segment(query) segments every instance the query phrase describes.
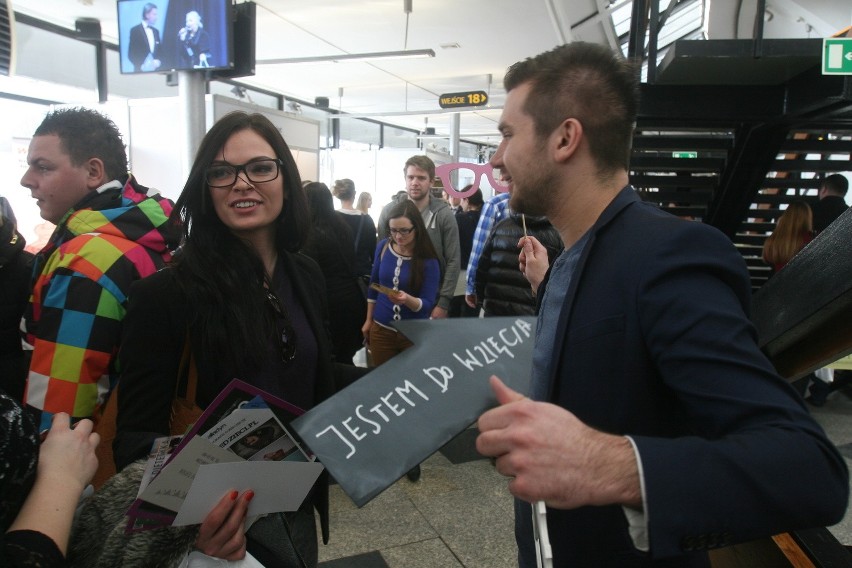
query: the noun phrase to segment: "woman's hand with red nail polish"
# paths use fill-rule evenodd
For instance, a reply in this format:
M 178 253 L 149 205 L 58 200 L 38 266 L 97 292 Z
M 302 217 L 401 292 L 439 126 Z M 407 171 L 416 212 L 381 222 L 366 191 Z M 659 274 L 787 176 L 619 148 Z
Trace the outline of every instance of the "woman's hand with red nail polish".
M 248 490 L 240 496 L 237 491 L 232 491 L 224 495 L 213 509 L 208 514 L 201 525 L 195 546 L 200 551 L 206 555 L 232 561 L 244 559 L 246 552 L 246 541 L 244 523 L 249 503 L 254 496 L 254 491 Z

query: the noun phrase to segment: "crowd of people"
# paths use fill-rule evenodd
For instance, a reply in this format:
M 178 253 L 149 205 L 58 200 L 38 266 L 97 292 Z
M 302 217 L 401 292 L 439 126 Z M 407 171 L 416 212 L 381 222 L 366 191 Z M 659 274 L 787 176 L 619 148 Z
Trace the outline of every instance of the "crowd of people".
M 761 353 L 747 315 L 750 287 L 739 254 L 723 235 L 705 224 L 677 219 L 640 200 L 628 182 L 627 168 L 637 105 L 635 69 L 602 46 L 577 42 L 514 64 L 505 77 L 507 99 L 499 125 L 503 139 L 491 160 L 509 186 L 488 199 L 471 186 L 436 196 L 435 163 L 417 154 L 402 166 L 405 191 L 382 208 L 376 224 L 369 213 L 373 198 L 346 178 L 327 184 L 303 180 L 281 131 L 262 115 L 234 111 L 216 122 L 202 140 L 182 191 L 174 203 L 148 190 L 127 172 L 126 150 L 113 121 L 94 111 L 76 108 L 51 111 L 33 135 L 22 181 L 55 231 L 36 256 L 28 256 L 11 212 L 0 202 L 0 244 L 4 270 L 2 413 L 2 565 L 63 566 L 76 504 L 104 458 L 120 473 L 145 461 L 154 439 L 172 433 L 173 400 L 193 378 L 193 405 L 205 409 L 234 377 L 307 411 L 367 373 L 352 363 L 356 352 L 366 346 L 371 366 L 380 366 L 412 345 L 393 325 L 398 320 L 531 314 L 538 317 L 529 393 L 517 393 L 492 376 L 496 407 L 479 417 L 477 447 L 510 480 L 520 567 L 536 566 L 531 503 L 544 501 L 555 566 L 707 566 L 707 549 L 794 529 L 833 524 L 845 513 L 849 487 L 845 462 L 792 390 Z M 328 541 L 328 476 L 322 474 L 298 511 L 266 515 L 244 529 L 253 490 L 226 493 L 191 535 L 191 548 L 214 558 L 238 560 L 250 555 L 266 567 L 317 566 L 319 533 Z M 765 259 L 779 270 L 811 239 L 821 217 L 804 203 L 790 205 L 765 247 Z M 97 425 L 109 400 L 116 404 L 114 454 L 101 458 Z M 829 175 L 819 196 L 835 207 L 847 189 Z M 27 357 L 14 324 L 23 316 Z

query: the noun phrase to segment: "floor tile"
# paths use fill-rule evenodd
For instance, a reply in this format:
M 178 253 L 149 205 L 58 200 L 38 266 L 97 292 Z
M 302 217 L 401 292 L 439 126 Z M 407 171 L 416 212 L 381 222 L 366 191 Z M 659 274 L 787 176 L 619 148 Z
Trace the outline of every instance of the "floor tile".
M 382 554 L 389 568 L 460 568 L 464 566 L 445 545 L 439 537 L 427 540 L 382 550 Z
M 376 551 L 372 552 L 318 563 L 318 568 L 390 568 L 381 554 Z
M 337 495 L 333 500 L 336 504 L 330 518 L 330 537 L 328 545 L 320 546 L 319 554 L 320 560 L 328 560 L 365 553 L 386 548 L 437 537 L 438 536 L 409 499 L 378 498 L 359 509 L 353 506 L 347 508 L 341 504 L 342 499 L 348 497 Z

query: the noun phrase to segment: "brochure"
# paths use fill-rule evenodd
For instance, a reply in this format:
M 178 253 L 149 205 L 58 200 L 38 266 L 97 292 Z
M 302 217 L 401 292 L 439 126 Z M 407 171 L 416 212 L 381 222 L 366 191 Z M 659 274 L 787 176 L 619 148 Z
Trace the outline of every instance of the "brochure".
M 311 454 L 306 453 L 298 441 L 287 429 L 291 421 L 303 413 L 301 409 L 235 378 L 207 408 L 186 435 L 159 438 L 154 441 L 137 499 L 128 512 L 127 531 L 145 530 L 166 525 L 182 525 L 199 523 L 227 491 L 253 489 L 255 497 L 249 507 L 248 516 L 298 509 L 324 467 Z

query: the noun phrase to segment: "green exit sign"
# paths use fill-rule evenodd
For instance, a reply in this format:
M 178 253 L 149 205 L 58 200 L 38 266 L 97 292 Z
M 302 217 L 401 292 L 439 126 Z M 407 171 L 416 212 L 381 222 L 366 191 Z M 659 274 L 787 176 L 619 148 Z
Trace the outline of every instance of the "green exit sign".
M 672 153 L 672 158 L 697 158 L 698 154 L 697 151 L 677 151 Z
M 852 75 L 852 38 L 825 38 L 823 42 L 822 74 L 827 75 Z

